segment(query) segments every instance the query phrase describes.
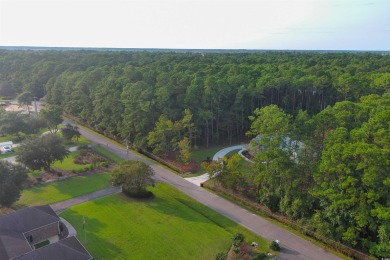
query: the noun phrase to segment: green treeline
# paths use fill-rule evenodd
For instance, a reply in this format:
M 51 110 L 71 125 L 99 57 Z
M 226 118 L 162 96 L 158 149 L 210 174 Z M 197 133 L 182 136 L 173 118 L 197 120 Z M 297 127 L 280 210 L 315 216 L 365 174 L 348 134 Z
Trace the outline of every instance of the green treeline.
M 389 85 L 390 60 L 388 56 L 378 54 L 318 53 L 280 53 L 276 52 L 256 53 L 180 53 L 132 52 L 63 51 L 0 51 L 0 96 L 14 96 L 24 91 L 31 92 L 34 97 L 45 97 L 47 102 L 61 105 L 67 113 L 77 117 L 106 135 L 121 137 L 138 146 L 146 146 L 145 138 L 154 127 L 162 114 L 174 122 L 183 118 L 185 108 L 191 111 L 196 130 L 193 137 L 192 143 L 196 145 L 208 145 L 241 141 L 250 125 L 248 118 L 256 108 L 274 104 L 291 114 L 296 115 L 300 109 L 312 115 L 337 102 L 345 100 L 356 101 L 363 95 L 384 93 Z
M 11 98 L 28 91 L 34 97 L 44 97 L 48 103 L 58 105 L 68 114 L 73 116 L 108 136 L 129 141 L 132 145 L 160 154 L 180 149 L 182 162 L 188 160 L 190 147 L 240 142 L 247 138 L 253 138 L 250 149 L 254 163 L 245 168 L 240 158 L 235 156 L 226 161 L 222 171 L 216 178 L 220 184 L 265 205 L 274 212 L 279 212 L 301 223 L 322 235 L 376 256 L 389 257 L 390 250 L 390 57 L 384 54 L 362 53 L 294 53 L 290 52 L 236 53 L 105 52 L 101 51 L 0 51 L 0 96 Z M 215 168 L 222 169 L 219 163 Z

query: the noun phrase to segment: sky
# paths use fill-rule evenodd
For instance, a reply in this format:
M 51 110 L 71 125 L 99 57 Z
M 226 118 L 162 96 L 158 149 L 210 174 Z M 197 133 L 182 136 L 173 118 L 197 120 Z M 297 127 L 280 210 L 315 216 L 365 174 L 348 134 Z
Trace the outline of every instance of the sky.
M 195 0 L 24 0 L 0 0 L 0 46 L 78 47 L 133 48 L 209 49 L 260 49 L 283 50 L 390 50 L 390 0 Z

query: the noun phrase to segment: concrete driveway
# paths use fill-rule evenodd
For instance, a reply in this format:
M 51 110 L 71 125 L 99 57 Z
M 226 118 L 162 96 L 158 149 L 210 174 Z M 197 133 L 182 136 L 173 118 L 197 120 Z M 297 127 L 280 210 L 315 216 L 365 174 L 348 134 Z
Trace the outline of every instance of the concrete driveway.
M 242 145 L 235 145 L 237 146 L 233 146 L 222 149 L 216 153 L 213 157 L 213 160 L 216 161 L 219 159 L 223 158 L 225 155 L 232 151 L 236 150 L 240 150 L 244 149 L 244 146 Z M 209 174 L 207 173 L 204 174 L 196 177 L 183 178 L 186 180 L 198 186 L 209 179 Z

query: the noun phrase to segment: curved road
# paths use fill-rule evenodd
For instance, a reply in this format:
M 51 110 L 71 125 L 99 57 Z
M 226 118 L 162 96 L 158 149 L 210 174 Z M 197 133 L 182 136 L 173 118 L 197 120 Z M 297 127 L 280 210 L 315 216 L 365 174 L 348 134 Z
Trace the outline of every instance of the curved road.
M 337 259 L 341 259 L 336 256 L 317 246 L 301 238 L 242 208 L 208 191 L 185 180 L 181 177 L 162 167 L 150 160 L 144 158 L 130 151 L 128 151 L 120 146 L 98 135 L 91 132 L 84 127 L 80 127 L 79 130 L 82 135 L 93 142 L 103 146 L 124 159 L 140 160 L 148 164 L 154 169 L 157 179 L 170 184 L 196 200 L 220 213 L 259 235 L 269 240 L 279 240 L 282 248 L 281 252 L 276 259 L 314 259 L 318 260 Z

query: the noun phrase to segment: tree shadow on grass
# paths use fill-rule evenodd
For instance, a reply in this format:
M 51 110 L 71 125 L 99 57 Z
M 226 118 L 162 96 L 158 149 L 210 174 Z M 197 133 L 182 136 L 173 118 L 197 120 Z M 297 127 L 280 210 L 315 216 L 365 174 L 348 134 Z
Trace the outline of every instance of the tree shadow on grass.
M 95 259 L 113 259 L 118 256 L 123 254 L 122 249 L 117 246 L 106 239 L 99 237 L 99 232 L 107 228 L 107 225 L 98 220 L 99 219 L 88 216 L 82 216 L 77 212 L 71 209 L 67 209 L 59 215 L 70 223 L 76 229 L 77 233 L 77 237 Z M 99 255 L 99 251 L 104 253 L 104 257 Z M 85 218 L 85 224 L 83 223 Z

